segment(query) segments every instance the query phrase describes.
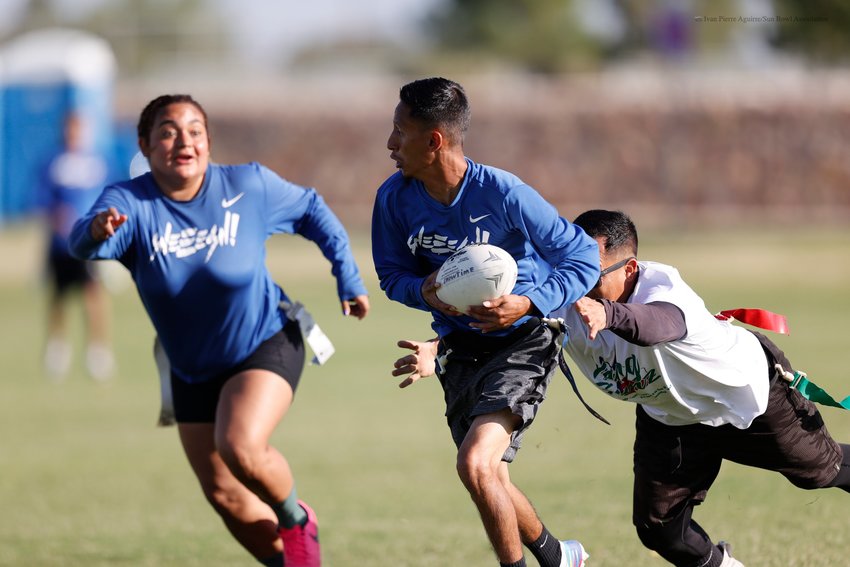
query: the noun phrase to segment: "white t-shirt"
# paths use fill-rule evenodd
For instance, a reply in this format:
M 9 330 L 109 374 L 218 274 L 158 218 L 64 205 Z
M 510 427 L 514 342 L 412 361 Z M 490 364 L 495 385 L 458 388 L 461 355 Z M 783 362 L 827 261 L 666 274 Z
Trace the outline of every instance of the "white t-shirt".
M 688 334 L 682 339 L 651 346 L 639 346 L 628 342 L 607 329 L 600 332 L 594 341 L 588 339 L 587 327 L 571 305 L 551 315 L 564 318 L 569 329 L 564 348 L 578 367 L 597 387 L 612 397 L 641 404 L 650 417 L 669 425 L 704 424 L 714 426 L 727 424 L 743 429 L 766 410 L 769 390 L 767 361 L 759 341 L 751 332 L 725 321 L 719 321 L 707 310 L 702 299 L 683 281 L 675 268 L 654 262 L 639 262 L 640 270 L 637 284 L 627 303 L 645 304 L 659 300 L 675 305 L 684 313 Z

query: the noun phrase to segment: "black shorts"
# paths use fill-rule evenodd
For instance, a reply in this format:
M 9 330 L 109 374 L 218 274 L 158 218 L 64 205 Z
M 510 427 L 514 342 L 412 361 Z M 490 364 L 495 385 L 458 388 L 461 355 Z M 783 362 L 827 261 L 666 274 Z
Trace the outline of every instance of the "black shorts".
M 47 269 L 55 295 L 59 296 L 63 295 L 73 288 L 79 288 L 97 279 L 93 262 L 80 260 L 55 248 L 51 248 L 47 262 Z
M 667 426 L 653 419 L 638 405 L 636 412 L 636 436 L 634 446 L 634 501 L 633 520 L 636 525 L 666 522 L 676 517 L 687 507 L 703 502 L 719 471 L 723 459 L 758 468 L 779 472 L 795 485 L 807 489 L 827 487 L 838 473 L 843 456 L 841 448 L 828 432 L 817 407 L 781 378 L 774 378 L 773 365 L 778 362 L 790 371 L 791 367 L 781 350 L 766 338 L 756 333 L 765 350 L 770 370 L 764 380 L 772 380 L 767 408 L 745 431 L 730 425 L 715 427 L 705 425 Z
M 175 418 L 178 423 L 214 423 L 220 394 L 224 385 L 230 378 L 243 371 L 251 369 L 260 369 L 272 371 L 289 383 L 295 393 L 304 366 L 305 352 L 302 338 L 297 322 L 289 321 L 282 330 L 264 342 L 243 362 L 220 374 L 206 381 L 197 383 L 188 383 L 178 378 L 171 371 L 171 384 Z
M 452 333 L 440 340 L 439 355 L 444 355 L 447 349 L 451 349 L 446 365 L 438 374 L 444 392 L 447 421 L 456 447 L 461 445 L 476 417 L 508 409 L 523 421 L 512 434 L 511 443 L 501 459 L 506 462 L 512 462 L 520 446 L 524 433 L 532 423 L 545 396 L 550 380 L 557 366 L 557 345 L 561 340 L 561 334 L 536 319 L 531 319 L 507 337 L 485 337 L 472 333 Z

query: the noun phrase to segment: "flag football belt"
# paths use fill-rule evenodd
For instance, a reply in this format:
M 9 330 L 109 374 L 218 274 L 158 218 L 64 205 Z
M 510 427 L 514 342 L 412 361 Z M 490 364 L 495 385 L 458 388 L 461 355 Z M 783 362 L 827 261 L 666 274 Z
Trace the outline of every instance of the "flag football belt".
M 284 311 L 289 319 L 297 322 L 303 339 L 310 347 L 314 354 L 312 364 L 322 365 L 333 355 L 335 350 L 331 342 L 301 303 L 281 302 L 280 306 Z M 158 338 L 155 338 L 153 351 L 160 382 L 161 394 L 161 405 L 158 420 L 158 426 L 170 426 L 176 423 L 171 384 L 171 373 L 169 360 Z
M 776 363 L 775 368 L 777 375 L 789 383 L 790 387 L 797 390 L 805 398 L 811 401 L 822 405 L 846 409 L 850 409 L 850 395 L 839 402 L 817 385 L 808 380 L 807 374 L 801 371 L 789 372 L 780 365 Z M 736 320 L 763 329 L 783 334 L 790 334 L 785 316 L 760 309 L 740 309 L 735 309 L 722 311 L 714 316 L 720 320 Z
M 325 334 L 301 302 L 290 303 L 283 300 L 280 305 L 289 320 L 296 321 L 304 341 L 309 345 L 314 354 L 311 364 L 322 365 L 334 354 L 335 349 L 329 338 Z
M 606 424 L 610 425 L 610 422 L 590 406 L 584 399 L 580 393 L 574 377 L 564 357 L 562 344 L 558 344 L 558 365 L 570 384 L 576 396 L 589 413 Z M 542 322 L 562 334 L 566 334 L 566 324 L 563 318 L 543 318 Z
M 838 401 L 817 385 L 809 381 L 805 372 L 800 371 L 790 372 L 784 369 L 781 365 L 778 364 L 774 366 L 778 375 L 788 382 L 790 387 L 797 390 L 803 397 L 811 401 L 822 405 L 846 409 L 850 409 L 850 396 L 846 397 L 842 400 Z
M 489 358 L 491 354 L 509 347 L 529 335 L 541 325 L 541 318 L 531 317 L 505 335 L 483 334 L 472 331 L 454 331 L 444 336 L 441 340 L 446 346 L 446 356 L 448 360 L 464 360 L 468 362 L 476 362 L 480 360 Z

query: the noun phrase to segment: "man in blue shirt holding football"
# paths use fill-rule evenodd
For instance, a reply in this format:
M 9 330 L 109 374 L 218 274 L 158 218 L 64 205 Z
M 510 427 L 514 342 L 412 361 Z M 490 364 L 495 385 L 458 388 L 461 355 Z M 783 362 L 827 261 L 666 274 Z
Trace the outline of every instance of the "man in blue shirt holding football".
M 266 566 L 285 567 L 319 567 L 320 557 L 316 517 L 311 508 L 298 499 L 289 463 L 269 442 L 270 436 L 291 405 L 304 363 L 304 347 L 298 324 L 280 307 L 289 298 L 272 279 L 265 263 L 265 242 L 272 233 L 295 233 L 315 242 L 332 265 L 343 315 L 366 316 L 370 305 L 343 226 L 315 190 L 292 184 L 259 164 L 211 165 L 207 115 L 190 95 L 165 95 L 151 101 L 139 117 L 138 134 L 140 149 L 150 163 L 150 173 L 107 187 L 87 215 L 76 222 L 71 235 L 71 250 L 78 258 L 119 260 L 130 272 L 167 357 L 175 414 L 182 446 L 208 500 L 241 545 Z
M 382 288 L 391 299 L 433 314 L 433 328 L 440 338 L 440 358 L 445 362 L 439 374 L 445 395 L 447 421 L 458 449 L 457 471 L 477 508 L 501 566 L 524 567 L 523 545 L 527 546 L 543 567 L 574 567 L 583 565 L 587 554 L 578 541 L 559 542 L 542 524 L 528 499 L 511 483 L 508 468 L 541 403 L 556 365 L 554 354 L 562 337 L 538 318 L 583 296 L 599 278 L 598 245 L 577 227 L 567 221 L 533 189 L 513 174 L 467 159 L 462 146 L 471 115 L 466 95 L 461 85 L 441 77 L 418 80 L 402 87 L 387 145 L 399 170 L 378 189 L 372 220 L 373 257 Z M 518 280 L 511 293 L 461 312 L 437 298 L 436 272 L 452 252 L 474 243 L 486 243 L 502 247 L 518 261 Z

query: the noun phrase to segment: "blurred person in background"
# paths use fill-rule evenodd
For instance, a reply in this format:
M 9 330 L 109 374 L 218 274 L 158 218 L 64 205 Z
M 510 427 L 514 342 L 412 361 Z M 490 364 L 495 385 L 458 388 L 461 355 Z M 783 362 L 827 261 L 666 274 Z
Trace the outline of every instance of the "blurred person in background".
M 794 372 L 784 353 L 764 335 L 716 318 L 672 266 L 637 259 L 638 235 L 632 220 L 620 211 L 588 210 L 573 221 L 599 242 L 602 274 L 595 288 L 573 305 L 555 311 L 551 317 L 563 319 L 566 327 L 565 350 L 588 379 L 604 392 L 617 399 L 636 403 L 636 437 L 634 447 L 633 523 L 643 544 L 677 567 L 743 567 L 726 541 L 714 543 L 692 516 L 694 508 L 704 501 L 725 460 L 780 473 L 803 490 L 836 487 L 850 492 L 850 445 L 837 443 L 829 433 L 816 406 L 790 385 L 788 375 Z M 401 341 L 398 346 L 415 351 L 396 361 L 393 376 L 407 375 L 406 384 L 434 373 L 435 344 L 429 342 Z
M 106 188 L 89 212 L 73 227 L 70 250 L 78 257 L 88 259 L 117 259 L 129 270 L 164 351 L 177 425 L 183 448 L 206 497 L 236 540 L 263 565 L 279 567 L 318 567 L 321 563 L 316 514 L 297 496 L 292 472 L 285 457 L 268 443 L 273 432 L 290 407 L 303 369 L 305 348 L 297 320 L 288 316 L 288 297 L 273 280 L 265 264 L 265 241 L 273 233 L 295 233 L 315 242 L 332 265 L 342 314 L 364 318 L 369 310 L 369 302 L 343 226 L 315 190 L 292 184 L 260 164 L 220 165 L 210 163 L 210 140 L 206 111 L 189 95 L 163 95 L 151 101 L 141 113 L 138 125 L 138 146 L 150 164 L 150 172 Z
M 595 242 L 565 219 L 532 188 L 508 172 L 473 162 L 464 155 L 463 142 L 470 118 L 469 104 L 463 86 L 443 78 L 417 80 L 402 87 L 387 146 L 399 170 L 378 189 L 372 220 L 373 258 L 381 286 L 391 300 L 431 313 L 446 362 L 440 376 L 446 403 L 446 418 L 457 449 L 456 471 L 477 508 L 488 537 L 501 566 L 525 567 L 523 546 L 527 546 L 542 567 L 582 567 L 588 554 L 576 540 L 558 541 L 541 522 L 528 498 L 512 483 L 508 470 L 542 402 L 557 363 L 554 355 L 560 346 L 560 334 L 540 321 L 541 315 L 581 297 L 597 280 L 599 258 Z M 475 241 L 503 247 L 518 260 L 518 280 L 511 293 L 461 313 L 436 297 L 436 272 L 452 253 Z
M 50 286 L 48 312 L 47 337 L 44 356 L 44 366 L 50 379 L 59 380 L 67 376 L 72 360 L 72 345 L 67 333 L 67 308 L 71 292 L 81 290 L 87 334 L 85 363 L 88 372 L 95 380 L 107 380 L 114 372 L 114 358 L 110 344 L 109 321 L 109 298 L 94 263 L 74 258 L 68 248 L 68 239 L 73 223 L 90 209 L 108 180 L 109 168 L 107 158 L 92 149 L 91 136 L 84 116 L 73 111 L 66 116 L 63 128 L 63 149 L 50 160 L 44 172 L 41 198 L 49 230 L 46 265 Z

